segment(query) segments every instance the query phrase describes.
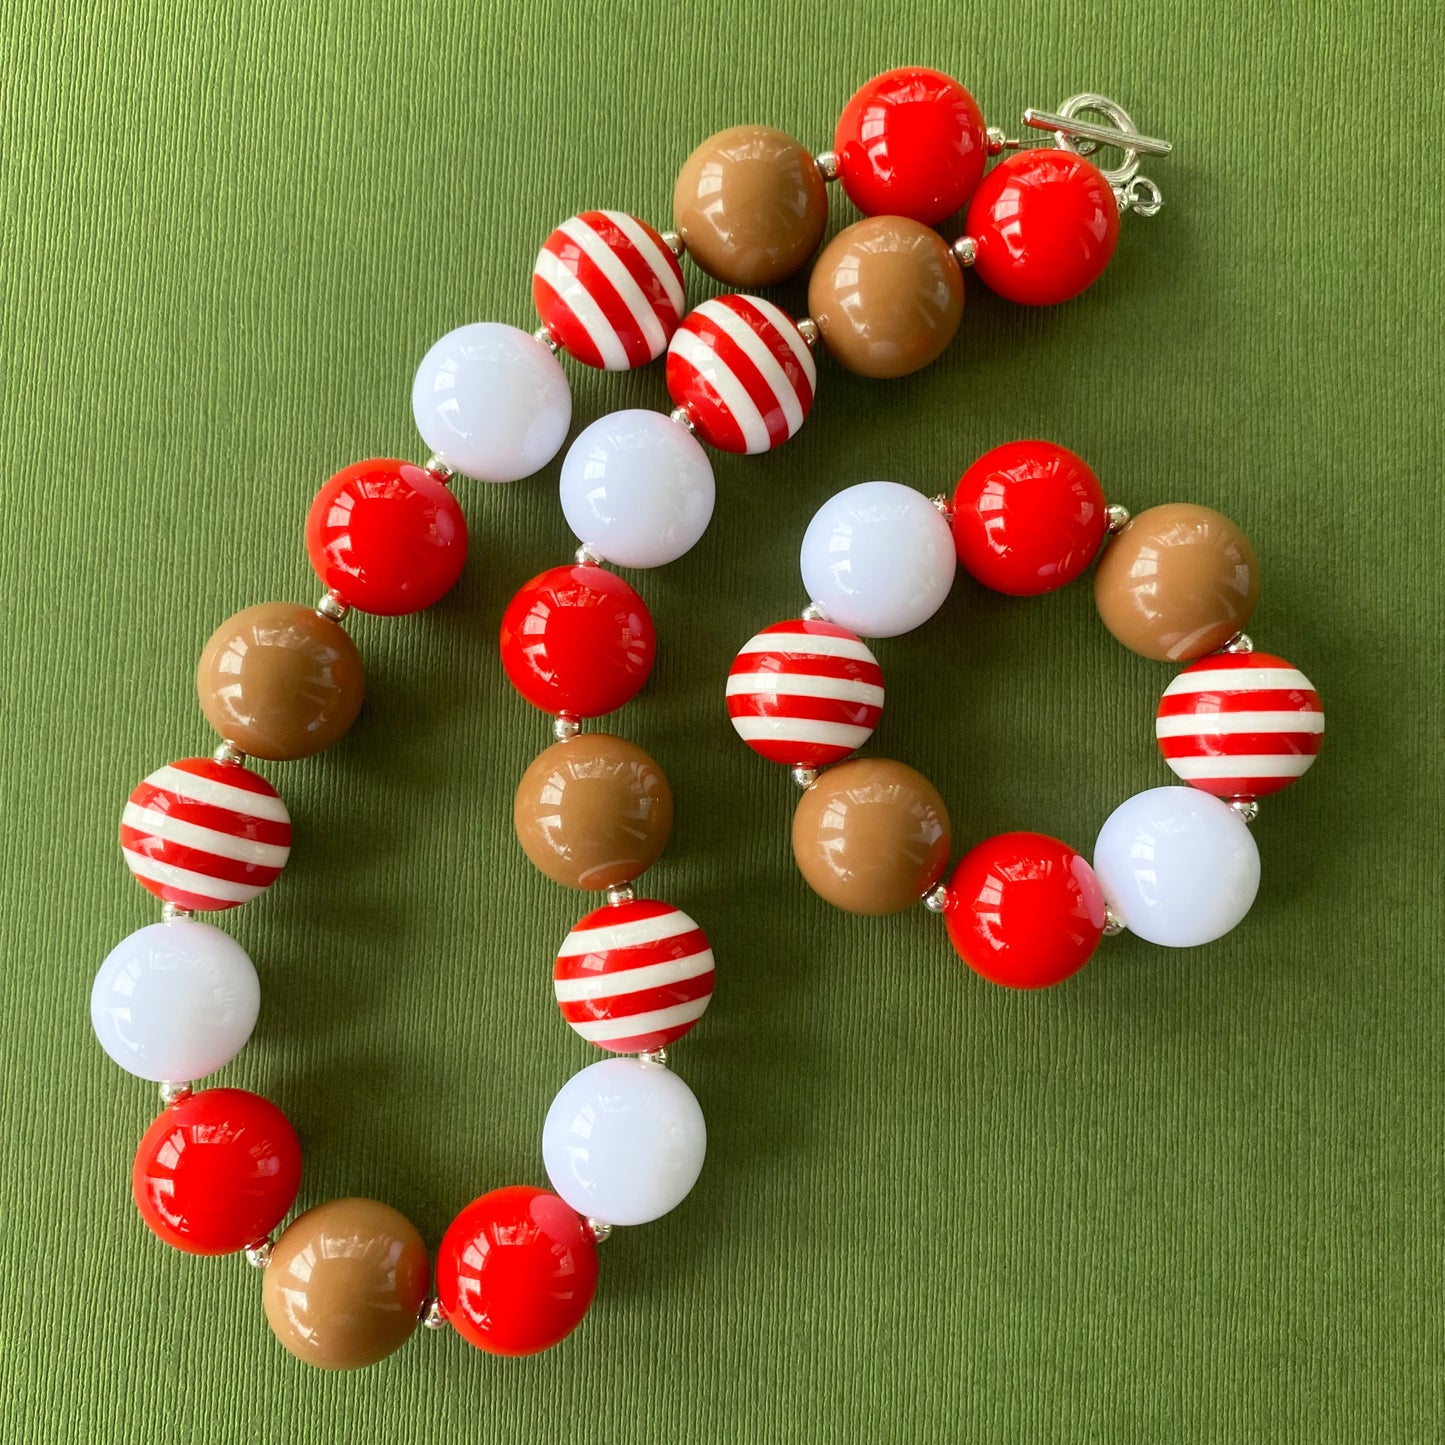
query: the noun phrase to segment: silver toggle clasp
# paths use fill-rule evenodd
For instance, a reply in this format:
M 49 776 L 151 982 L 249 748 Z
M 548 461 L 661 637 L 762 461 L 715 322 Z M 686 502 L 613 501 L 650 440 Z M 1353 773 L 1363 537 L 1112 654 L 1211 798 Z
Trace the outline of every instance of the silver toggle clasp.
M 1027 126 L 1052 131 L 1058 147 L 1075 155 L 1090 156 L 1101 146 L 1114 146 L 1123 152 L 1123 163 L 1116 167 L 1099 169 L 1114 191 L 1121 210 L 1132 210 L 1143 217 L 1155 215 L 1164 202 L 1157 183 L 1138 174 L 1141 155 L 1167 156 L 1173 150 L 1170 141 L 1141 134 L 1124 108 L 1109 98 L 1095 93 L 1085 93 L 1069 97 L 1055 113 L 1028 108 L 1022 117 Z M 1110 125 L 1079 119 L 1081 112 L 1093 112 L 1109 118 Z

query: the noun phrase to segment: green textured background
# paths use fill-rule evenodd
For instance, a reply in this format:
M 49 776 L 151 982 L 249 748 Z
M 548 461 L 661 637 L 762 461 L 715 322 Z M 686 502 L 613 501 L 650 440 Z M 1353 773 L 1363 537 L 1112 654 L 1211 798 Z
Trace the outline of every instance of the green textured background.
M 383 4 L 19 3 L 0 19 L 4 630 L 0 637 L 0 765 L 4 771 L 0 1438 L 33 1441 L 1426 1441 L 1442 1436 L 1441 672 L 1441 204 L 1436 126 L 1405 144 L 1399 129 L 1442 99 L 1432 6 L 940 4 Z M 145 1233 L 128 1198 L 128 1159 L 155 1101 L 94 1046 L 85 1003 L 100 957 L 156 910 L 126 874 L 113 839 L 120 804 L 140 775 L 213 743 L 193 700 L 192 665 L 211 628 L 245 603 L 317 595 L 301 543 L 308 499 L 332 469 L 367 454 L 420 455 L 408 404 L 414 364 L 441 331 L 480 317 L 532 326 L 527 276 L 539 240 L 566 214 L 606 204 L 666 223 L 673 174 L 696 140 L 727 123 L 767 119 L 824 148 L 847 94 L 872 73 L 911 60 L 959 74 L 994 121 L 1099 88 L 1177 145 L 1152 171 L 1169 201 L 1157 220 L 1127 220 L 1115 265 L 1085 299 L 1046 313 L 1013 309 L 971 282 L 962 334 L 940 365 L 891 385 L 824 368 L 814 419 L 768 459 L 716 458 L 720 504 L 706 539 L 679 564 L 641 578 L 663 641 L 653 683 L 614 723 L 663 761 L 679 801 L 675 842 L 646 883 L 705 922 L 721 962 L 716 1004 L 676 1059 L 710 1120 L 708 1169 L 682 1209 L 605 1246 L 601 1294 L 585 1328 L 548 1356 L 510 1363 L 428 1335 L 369 1373 L 310 1374 L 274 1345 L 244 1265 L 172 1255 Z M 795 548 L 815 505 L 843 484 L 882 475 L 936 492 L 994 442 L 1034 433 L 1071 444 L 1130 507 L 1193 499 L 1237 517 L 1258 543 L 1266 587 L 1251 633 L 1314 677 L 1331 718 L 1321 763 L 1258 822 L 1265 881 L 1248 922 L 1216 945 L 1177 955 L 1122 937 L 1068 987 L 1013 996 L 968 974 L 927 912 L 867 921 L 832 914 L 796 879 L 786 843 L 792 785 L 733 739 L 720 682 L 738 643 L 801 604 Z M 511 488 L 462 485 L 475 554 L 454 596 L 422 618 L 354 620 L 371 678 L 364 719 L 330 755 L 267 769 L 293 808 L 299 843 L 283 884 L 224 920 L 258 961 L 265 1002 L 253 1045 L 219 1079 L 261 1090 L 291 1113 L 307 1150 L 302 1202 L 369 1193 L 407 1211 L 433 1245 L 462 1203 L 503 1181 L 542 1181 L 539 1123 L 555 1088 L 592 1057 L 550 1004 L 551 952 L 585 903 L 533 875 L 509 836 L 509 793 L 548 729 L 503 683 L 494 632 L 511 590 L 570 551 L 551 469 Z M 957 848 L 1004 827 L 1041 828 L 1084 846 L 1124 795 L 1171 780 L 1151 742 L 1152 707 L 1170 672 L 1121 652 L 1096 621 L 1087 585 L 1021 604 L 962 583 L 929 628 L 879 645 L 890 701 L 872 749 L 922 768 L 951 803 Z M 571 368 L 577 425 L 621 405 L 667 406 L 660 369 L 620 378 Z

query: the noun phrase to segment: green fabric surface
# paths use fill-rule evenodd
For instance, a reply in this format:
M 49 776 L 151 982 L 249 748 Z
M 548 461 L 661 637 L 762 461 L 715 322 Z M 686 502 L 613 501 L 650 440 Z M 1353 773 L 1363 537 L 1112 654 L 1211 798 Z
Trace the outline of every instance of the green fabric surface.
M 522 1441 L 1417 1442 L 1442 1434 L 1441 671 L 1440 189 L 1429 117 L 1441 101 L 1438 11 L 1422 4 L 842 4 L 231 4 L 17 0 L 0 17 L 3 440 L 4 976 L 0 1439 L 19 1442 Z M 310 1373 L 274 1343 L 244 1264 L 175 1255 L 146 1233 L 129 1199 L 129 1161 L 156 1094 L 109 1063 L 90 1035 L 87 994 L 103 954 L 158 910 L 126 873 L 114 837 L 122 801 L 145 772 L 214 745 L 194 700 L 193 663 L 214 625 L 252 601 L 318 596 L 301 541 L 309 498 L 333 469 L 367 455 L 423 456 L 408 407 L 414 365 L 443 330 L 484 317 L 532 327 L 528 273 L 539 241 L 566 215 L 609 205 L 667 225 L 673 175 L 696 141 L 727 124 L 763 119 L 825 149 L 845 98 L 873 73 L 909 61 L 958 74 L 995 124 L 1097 88 L 1177 148 L 1146 167 L 1168 199 L 1157 219 L 1126 218 L 1116 261 L 1092 293 L 1058 310 L 1023 311 L 970 282 L 962 333 L 940 364 L 888 385 L 822 363 L 817 408 L 798 439 L 760 460 L 716 456 L 718 512 L 703 542 L 674 567 L 637 575 L 661 634 L 653 682 L 610 723 L 661 760 L 678 800 L 674 841 L 644 885 L 700 919 L 720 960 L 715 1004 L 674 1058 L 709 1119 L 708 1166 L 681 1209 L 605 1244 L 597 1305 L 564 1346 L 526 1362 L 486 1357 L 447 1331 L 349 1377 Z M 1239 520 L 1261 553 L 1265 592 L 1250 633 L 1313 677 L 1330 719 L 1320 763 L 1258 820 L 1264 883 L 1246 923 L 1213 946 L 1175 954 L 1120 936 L 1066 987 L 1018 996 L 974 978 L 925 909 L 884 920 L 839 916 L 802 886 L 788 850 L 793 784 L 734 739 L 721 682 L 739 643 L 802 605 L 796 546 L 816 505 L 846 483 L 884 476 L 936 493 L 995 442 L 1040 433 L 1078 449 L 1125 505 L 1197 500 Z M 495 629 L 512 590 L 574 548 L 555 500 L 556 468 L 507 488 L 459 483 L 474 547 L 463 583 L 431 614 L 350 623 L 370 671 L 363 719 L 328 755 L 264 768 L 293 810 L 297 848 L 279 886 L 219 920 L 257 960 L 264 1004 L 252 1045 L 215 1080 L 264 1092 L 296 1121 L 307 1160 L 300 1204 L 362 1193 L 403 1209 L 433 1245 L 465 1202 L 502 1182 L 543 1182 L 539 1127 L 555 1089 L 597 1055 L 560 1023 L 549 992 L 554 948 L 589 903 L 536 875 L 510 836 L 511 790 L 550 732 L 502 678 Z M 870 751 L 921 768 L 949 800 L 958 852 L 991 831 L 1038 828 L 1082 847 L 1128 793 L 1172 781 L 1151 739 L 1154 703 L 1173 670 L 1124 654 L 1097 621 L 1087 583 L 1035 602 L 986 595 L 963 578 L 930 626 L 878 646 L 890 697 Z M 659 366 L 621 377 L 570 365 L 576 428 L 612 408 L 668 405 Z M 801 315 L 802 280 L 772 294 Z

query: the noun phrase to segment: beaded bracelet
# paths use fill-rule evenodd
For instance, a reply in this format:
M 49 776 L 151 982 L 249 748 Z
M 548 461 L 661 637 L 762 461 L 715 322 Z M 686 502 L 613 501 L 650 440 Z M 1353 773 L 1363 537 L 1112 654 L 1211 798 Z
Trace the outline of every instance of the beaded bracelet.
M 152 773 L 132 794 L 121 820 L 121 849 L 137 881 L 164 901 L 163 920 L 125 938 L 102 964 L 91 995 L 92 1023 L 105 1050 L 131 1074 L 159 1083 L 164 1107 L 138 1147 L 131 1183 L 143 1220 L 161 1239 L 192 1254 L 242 1253 L 262 1270 L 266 1318 L 282 1344 L 306 1363 L 352 1369 L 390 1355 L 423 1319 L 496 1354 L 529 1354 L 555 1344 L 579 1324 L 596 1290 L 596 1245 L 614 1226 L 657 1219 L 685 1198 L 702 1169 L 706 1129 L 695 1097 L 667 1067 L 666 1051 L 707 1009 L 715 969 L 705 935 L 681 909 L 636 897 L 633 885 L 668 840 L 673 801 L 661 768 L 636 746 L 580 726 L 625 704 L 649 677 L 656 636 L 643 599 L 601 563 L 651 568 L 681 556 L 698 540 L 714 509 L 714 475 L 698 437 L 728 452 L 762 452 L 797 432 L 813 401 L 818 343 L 846 367 L 872 377 L 902 376 L 937 357 L 959 327 L 965 267 L 1024 305 L 1064 301 L 1097 280 L 1115 248 L 1120 211 L 1157 212 L 1159 188 L 1138 173 L 1139 155 L 1168 153 L 1105 96 L 1074 96 L 1055 113 L 1024 112 L 1027 124 L 1053 131 L 1057 148 L 1023 151 L 983 175 L 986 157 L 1020 146 L 984 124 L 968 91 L 940 73 L 911 67 L 877 77 L 844 108 L 832 151 L 815 156 L 782 132 L 750 125 L 715 135 L 688 158 L 674 192 L 676 231 L 661 233 L 621 211 L 588 212 L 565 223 L 543 245 L 532 279 L 542 327 L 533 335 L 493 322 L 461 327 L 432 346 L 415 375 L 412 407 L 430 462 L 370 459 L 335 474 L 313 501 L 306 550 L 327 591 L 316 607 L 263 603 L 224 622 L 205 647 L 196 676 L 203 712 L 223 740 L 212 757 L 188 758 Z M 616 412 L 581 432 L 560 467 L 561 505 L 580 542 L 576 563 L 542 572 L 511 600 L 499 638 L 507 676 L 528 701 L 554 715 L 554 742 L 524 773 L 513 804 L 517 839 L 532 862 L 555 881 L 607 896 L 566 938 L 554 963 L 554 990 L 567 1023 L 613 1056 L 580 1072 L 560 1090 L 543 1127 L 543 1159 L 555 1193 L 517 1184 L 482 1195 L 454 1218 L 437 1251 L 434 1295 L 426 1250 L 416 1228 L 386 1204 L 351 1198 L 316 1205 L 271 1239 L 300 1190 L 300 1143 L 280 1109 L 246 1090 L 190 1086 L 228 1063 L 248 1041 L 260 1009 L 256 969 L 236 942 L 190 915 L 240 905 L 277 879 L 291 848 L 290 817 L 278 794 L 246 761 L 300 759 L 336 742 L 357 718 L 365 688 L 360 654 L 341 624 L 351 610 L 397 616 L 435 604 L 457 580 L 466 557 L 467 522 L 449 486 L 454 474 L 501 483 L 531 475 L 552 461 L 571 428 L 571 396 L 559 352 L 590 366 L 624 370 L 666 354 L 672 413 Z M 816 698 L 820 737 L 846 699 L 826 676 L 840 658 L 865 716 L 882 697 L 866 647 L 815 609 L 795 625 L 807 648 L 771 652 L 795 675 L 789 692 L 771 692 L 785 753 Z M 770 286 L 806 262 L 823 238 L 831 179 L 868 215 L 825 248 L 809 283 L 809 317 L 796 322 L 760 296 L 719 296 L 685 316 L 682 254 L 729 285 Z M 949 246 L 930 228 L 968 202 L 966 234 Z M 1084 157 L 1101 143 L 1124 150 L 1121 167 L 1102 171 Z M 790 760 L 800 780 L 827 760 L 814 751 Z M 914 493 L 906 515 L 942 518 Z

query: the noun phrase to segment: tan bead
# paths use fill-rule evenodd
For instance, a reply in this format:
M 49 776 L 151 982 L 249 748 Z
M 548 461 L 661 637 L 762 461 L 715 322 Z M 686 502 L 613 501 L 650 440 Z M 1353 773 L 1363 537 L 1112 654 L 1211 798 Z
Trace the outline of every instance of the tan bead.
M 1178 661 L 1198 658 L 1223 646 L 1248 623 L 1259 598 L 1259 563 L 1251 542 L 1233 522 L 1213 510 L 1190 504 L 1170 504 L 1152 508 L 1133 518 L 1107 546 L 1095 572 L 1095 597 L 1100 616 L 1114 637 L 1132 651 L 1153 659 Z
M 787 133 L 762 125 L 741 125 L 714 134 L 697 147 L 684 164 L 675 185 L 673 202 L 675 225 L 694 261 L 708 274 L 729 285 L 746 288 L 776 284 L 798 271 L 815 251 L 827 226 L 828 202 L 825 183 L 809 150 Z
M 359 711 L 364 697 L 364 667 L 354 643 L 338 623 L 303 605 L 288 603 L 265 603 L 245 609 L 221 625 L 211 637 L 198 664 L 197 685 L 202 710 L 215 731 L 243 752 L 258 758 L 280 760 L 304 757 L 329 747 L 348 731 Z
M 876 915 L 894 913 L 917 903 L 941 876 L 948 861 L 951 833 L 947 810 L 937 790 L 918 772 L 896 761 L 866 758 L 849 761 L 827 770 L 803 793 L 793 821 L 792 842 L 795 859 L 809 886 L 830 903 L 853 913 Z
M 905 375 L 924 367 L 939 356 L 956 334 L 963 313 L 964 289 L 961 269 L 943 239 L 933 229 L 903 217 L 879 216 L 862 220 L 839 233 L 820 254 L 809 281 L 808 308 L 831 355 L 843 366 L 866 377 L 887 378 Z
M 669 784 L 656 762 L 645 751 L 613 735 L 584 733 L 553 745 L 536 758 L 520 780 L 514 803 L 514 828 L 525 853 L 544 874 L 567 887 L 599 891 L 635 879 L 660 856 L 671 832 L 673 805 Z
M 346 1371 L 376 1363 L 400 1347 L 412 1334 L 429 1287 L 430 1267 L 424 1242 L 415 1227 L 394 1208 L 368 1199 L 346 1198 L 324 1203 L 301 1214 L 276 1240 L 263 1277 L 263 1305 L 270 1327 L 284 1347 L 303 1362 L 325 1369 Z

